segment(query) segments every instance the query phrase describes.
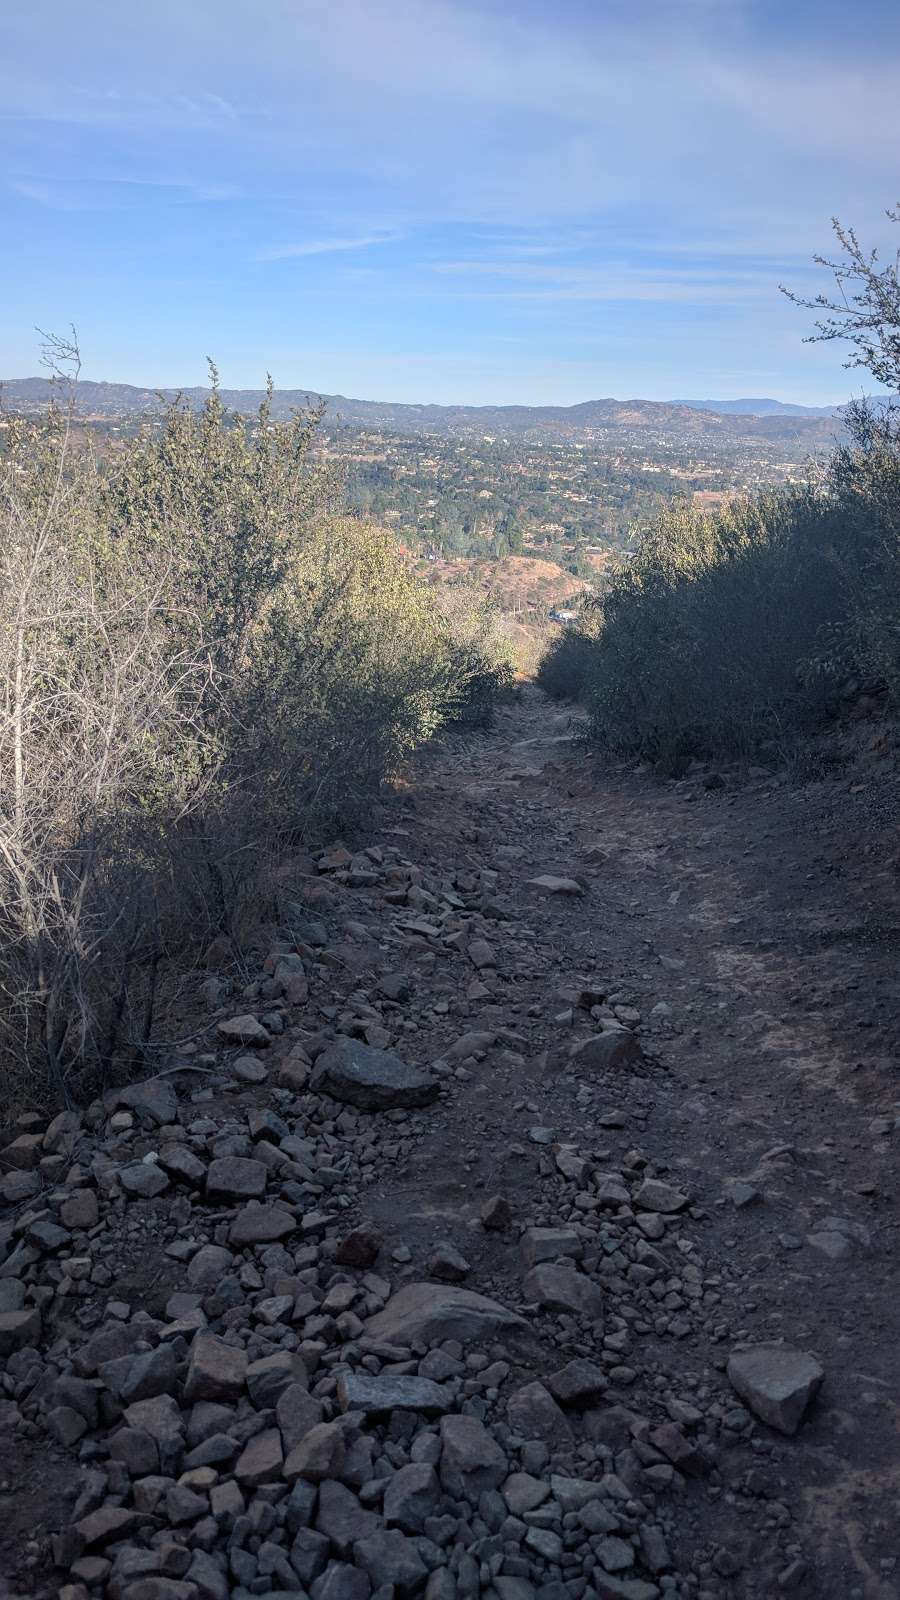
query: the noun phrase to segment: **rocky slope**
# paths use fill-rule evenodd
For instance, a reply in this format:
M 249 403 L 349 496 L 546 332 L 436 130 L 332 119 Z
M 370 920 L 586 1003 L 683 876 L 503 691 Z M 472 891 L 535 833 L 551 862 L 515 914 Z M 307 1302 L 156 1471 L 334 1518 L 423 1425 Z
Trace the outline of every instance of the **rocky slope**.
M 780 800 L 767 776 L 743 798 L 703 787 L 703 777 L 659 791 L 611 779 L 602 795 L 585 782 L 565 718 L 534 698 L 502 715 L 494 735 L 450 742 L 380 814 L 358 849 L 338 845 L 294 871 L 281 917 L 236 972 L 218 947 L 194 985 L 207 1014 L 152 1078 L 52 1119 L 21 1117 L 0 1157 L 5 1210 L 0 1227 L 0 1563 L 13 1594 L 59 1594 L 63 1600 L 213 1600 L 274 1595 L 326 1600 L 629 1600 L 895 1596 L 889 1509 L 898 1467 L 889 1402 L 897 1314 L 888 1276 L 873 1309 L 871 1255 L 896 1225 L 888 1205 L 891 1115 L 870 1126 L 875 1062 L 870 1038 L 866 1103 L 849 1085 L 861 1044 L 847 1040 L 843 1001 L 858 1005 L 859 973 L 827 943 L 805 957 L 803 1014 L 785 1017 L 798 970 L 795 950 L 773 950 L 776 906 L 758 855 L 755 903 L 733 868 L 738 849 L 778 856 L 766 829 Z M 833 861 L 804 891 L 808 917 L 835 918 Z M 832 1030 L 827 1074 L 809 1070 L 822 1019 Z

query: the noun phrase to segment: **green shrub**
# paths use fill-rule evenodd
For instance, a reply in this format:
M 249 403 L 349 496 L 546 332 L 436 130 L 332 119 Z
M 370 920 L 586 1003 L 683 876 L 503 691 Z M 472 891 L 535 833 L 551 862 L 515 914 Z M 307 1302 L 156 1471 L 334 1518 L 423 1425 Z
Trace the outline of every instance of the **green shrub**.
M 639 752 L 657 760 L 694 755 L 747 755 L 819 714 L 827 694 L 826 679 L 804 679 L 800 667 L 813 653 L 825 630 L 843 615 L 843 584 L 835 556 L 836 520 L 830 503 L 811 492 L 800 490 L 733 504 L 711 518 L 686 509 L 669 512 L 643 542 L 607 597 L 586 694 L 594 736 L 612 750 Z
M 554 635 L 539 662 L 535 680 L 540 688 L 553 699 L 578 701 L 582 699 L 595 657 L 599 612 L 597 605 L 592 603 L 583 610 L 577 624 L 560 628 Z
M 550 693 L 578 696 L 588 707 L 593 738 L 614 753 L 639 753 L 674 770 L 690 756 L 736 757 L 784 751 L 801 731 L 816 726 L 833 707 L 836 688 L 852 674 L 900 686 L 900 450 L 889 419 L 882 423 L 865 411 L 855 422 L 852 443 L 836 453 L 821 488 L 796 488 L 735 502 L 711 516 L 679 506 L 664 513 L 582 626 L 557 639 L 542 662 L 537 681 Z

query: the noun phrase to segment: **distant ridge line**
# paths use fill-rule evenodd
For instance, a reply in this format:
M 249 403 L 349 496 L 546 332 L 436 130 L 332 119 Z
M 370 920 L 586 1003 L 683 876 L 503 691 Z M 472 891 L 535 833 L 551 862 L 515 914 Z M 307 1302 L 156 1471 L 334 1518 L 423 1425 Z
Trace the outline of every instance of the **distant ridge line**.
M 280 420 L 319 398 L 325 403 L 327 418 L 353 425 L 409 432 L 482 434 L 486 432 L 564 438 L 595 431 L 655 429 L 703 440 L 725 433 L 795 441 L 808 438 L 810 446 L 833 440 L 841 407 L 805 407 L 768 399 L 742 399 L 731 401 L 658 401 L 605 398 L 563 406 L 490 405 L 482 406 L 422 404 L 362 400 L 341 395 L 318 395 L 315 390 L 295 389 L 274 391 L 273 416 Z M 101 421 L 156 415 L 178 395 L 187 405 L 199 410 L 210 391 L 207 386 L 162 389 L 82 379 L 76 389 L 76 414 Z M 45 408 L 54 391 L 49 377 L 0 380 L 0 395 L 5 411 L 35 412 Z M 263 389 L 221 389 L 220 394 L 227 407 L 240 413 L 254 413 L 264 398 Z

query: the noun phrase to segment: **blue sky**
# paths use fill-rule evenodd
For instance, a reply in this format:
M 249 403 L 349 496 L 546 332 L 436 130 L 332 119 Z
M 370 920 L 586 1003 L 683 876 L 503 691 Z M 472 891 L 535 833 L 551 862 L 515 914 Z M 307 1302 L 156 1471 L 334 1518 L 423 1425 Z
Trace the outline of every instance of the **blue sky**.
M 803 290 L 825 285 L 810 256 L 828 245 L 831 214 L 855 224 L 865 240 L 896 248 L 883 208 L 900 198 L 900 7 L 895 0 L 610 0 L 158 0 L 146 7 L 115 0 L 5 0 L 0 66 L 0 373 L 16 377 L 38 371 L 38 326 L 79 328 L 86 376 L 161 385 L 203 382 L 207 352 L 216 355 L 226 385 L 257 386 L 268 369 L 279 385 L 393 400 L 564 403 L 607 395 L 657 398 L 762 395 L 824 404 L 860 391 L 864 380 L 843 370 L 840 349 L 803 345 L 804 317 L 777 294 L 779 280 Z

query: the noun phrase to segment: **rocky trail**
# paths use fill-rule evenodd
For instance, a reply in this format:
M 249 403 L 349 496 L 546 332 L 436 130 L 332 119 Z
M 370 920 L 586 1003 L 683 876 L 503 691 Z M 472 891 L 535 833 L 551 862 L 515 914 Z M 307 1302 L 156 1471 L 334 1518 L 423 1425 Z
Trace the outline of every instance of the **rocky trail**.
M 84 1600 L 202 1600 L 289 1595 L 301 1600 L 765 1600 L 785 1593 L 831 1600 L 898 1600 L 898 1141 L 900 1130 L 897 871 L 882 859 L 884 797 L 835 779 L 799 789 L 765 771 L 736 786 L 700 770 L 670 784 L 602 766 L 579 749 L 570 718 L 530 691 L 484 735 L 454 736 L 428 754 L 359 840 L 286 865 L 280 917 L 235 971 L 223 946 L 210 952 L 158 1074 L 56 1119 L 21 1117 L 0 1151 L 0 1561 L 7 1593 Z

